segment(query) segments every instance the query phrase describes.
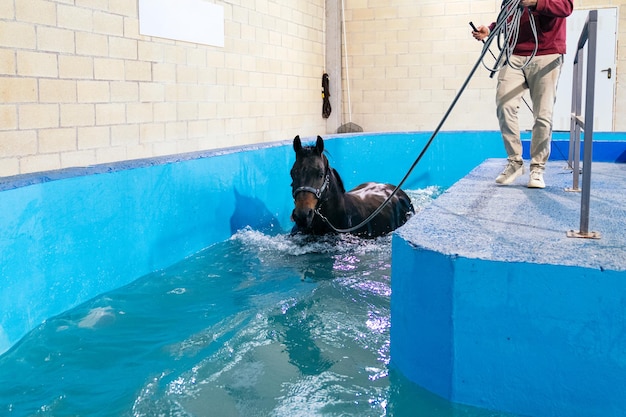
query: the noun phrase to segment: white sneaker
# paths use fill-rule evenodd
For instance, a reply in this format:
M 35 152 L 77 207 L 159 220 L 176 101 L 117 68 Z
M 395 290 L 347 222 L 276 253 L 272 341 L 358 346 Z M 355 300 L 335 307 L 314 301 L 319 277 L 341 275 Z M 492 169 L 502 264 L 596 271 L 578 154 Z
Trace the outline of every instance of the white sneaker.
M 501 174 L 496 178 L 495 182 L 502 185 L 508 185 L 512 183 L 516 179 L 524 173 L 524 167 L 522 162 L 509 161 L 507 165 Z
M 541 189 L 545 188 L 545 183 L 543 177 L 543 171 L 537 169 L 533 169 L 530 174 L 530 178 L 527 187 L 530 188 L 541 188 Z

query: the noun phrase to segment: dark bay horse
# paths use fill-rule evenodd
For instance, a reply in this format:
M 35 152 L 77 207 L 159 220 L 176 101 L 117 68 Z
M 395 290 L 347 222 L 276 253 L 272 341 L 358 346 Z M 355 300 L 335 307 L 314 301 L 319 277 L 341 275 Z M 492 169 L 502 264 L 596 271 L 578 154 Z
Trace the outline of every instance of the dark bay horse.
M 337 171 L 329 165 L 329 161 L 324 153 L 324 140 L 318 135 L 315 146 L 307 146 L 303 147 L 299 136 L 295 136 L 293 146 L 296 156 L 296 160 L 291 170 L 292 190 L 295 206 L 291 217 L 295 224 L 292 233 L 301 233 L 318 235 L 336 232 L 344 232 L 358 225 L 377 209 L 392 193 L 396 187 L 389 184 L 369 182 L 360 185 L 346 193 L 343 182 Z M 398 190 L 391 200 L 371 221 L 355 230 L 350 230 L 351 233 L 364 237 L 377 237 L 388 233 L 403 225 L 415 211 L 409 197 L 402 190 Z

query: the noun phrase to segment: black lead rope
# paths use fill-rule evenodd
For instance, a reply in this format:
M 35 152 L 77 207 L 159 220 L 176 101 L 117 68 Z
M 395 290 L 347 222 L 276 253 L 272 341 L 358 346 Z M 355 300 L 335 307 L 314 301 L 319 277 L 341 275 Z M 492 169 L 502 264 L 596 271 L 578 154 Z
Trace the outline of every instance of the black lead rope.
M 439 132 L 463 93 L 477 69 L 482 63 L 492 41 L 503 29 L 509 19 L 510 15 L 501 13 L 496 24 L 496 25 L 483 46 L 483 49 L 480 55 L 463 84 L 457 93 L 449 107 L 424 147 L 407 172 L 400 182 L 382 204 L 364 220 L 357 225 L 346 229 L 341 229 L 337 228 L 330 223 L 328 219 L 317 210 L 315 211 L 329 226 L 333 230 L 338 233 L 350 233 L 359 229 L 368 223 L 381 212 L 384 207 L 390 202 L 404 184 L 416 166 L 417 166 Z M 514 8 L 519 6 L 520 0 L 504 0 L 502 7 L 509 6 L 515 2 Z M 514 24 L 519 25 L 519 15 L 514 16 L 517 20 Z
M 331 105 L 329 99 L 330 95 L 329 88 L 329 78 L 328 74 L 324 73 L 322 77 L 322 100 L 323 98 L 322 114 L 323 118 L 328 118 L 331 113 Z

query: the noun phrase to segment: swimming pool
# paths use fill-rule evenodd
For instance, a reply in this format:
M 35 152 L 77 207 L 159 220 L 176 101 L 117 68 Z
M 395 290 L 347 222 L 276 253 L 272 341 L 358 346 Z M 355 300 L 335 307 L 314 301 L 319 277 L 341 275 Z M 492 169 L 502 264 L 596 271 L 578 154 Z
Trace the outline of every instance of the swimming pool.
M 256 230 L 274 232 L 290 230 L 292 225 L 289 218 L 293 205 L 291 196 L 289 170 L 293 162 L 291 140 L 254 147 L 238 148 L 42 173 L 0 180 L 0 277 L 0 304 L 5 307 L 0 313 L 0 353 L 4 351 L 44 320 L 104 292 L 120 287 L 150 272 L 164 268 L 214 243 L 228 239 L 236 230 L 247 225 Z M 332 165 L 338 169 L 348 188 L 368 180 L 397 183 L 429 137 L 427 132 L 354 135 L 327 138 L 326 145 Z M 491 153 L 500 153 L 498 134 L 479 132 L 443 134 L 433 145 L 404 188 L 415 189 L 431 185 L 449 186 Z M 464 164 L 451 162 L 462 154 Z
M 8 396 L 48 389 L 43 378 L 45 366 L 59 364 L 49 347 L 51 339 L 68 337 L 79 343 L 83 334 L 96 335 L 92 347 L 96 356 L 81 356 L 77 343 L 61 343 L 59 350 L 75 356 L 74 373 L 62 374 L 58 383 L 50 384 L 49 392 L 62 392 L 68 379 L 79 379 L 94 388 L 85 396 L 80 395 L 81 388 L 74 385 L 67 390 L 80 398 L 54 394 L 38 404 L 41 413 L 56 416 L 47 409 L 57 406 L 64 410 L 70 400 L 86 407 L 96 398 L 123 398 L 122 409 L 131 402 L 139 415 L 150 413 L 150 406 L 171 401 L 164 393 L 175 392 L 179 384 L 182 397 L 172 400 L 172 415 L 179 413 L 175 401 L 196 401 L 192 381 L 203 381 L 193 370 L 204 370 L 207 378 L 217 373 L 244 391 L 248 390 L 245 380 L 259 365 L 229 374 L 228 357 L 236 369 L 233 353 L 217 347 L 236 335 L 262 333 L 259 327 L 245 327 L 260 320 L 283 327 L 263 342 L 271 346 L 268 359 L 290 363 L 287 339 L 295 337 L 295 353 L 310 340 L 317 340 L 310 322 L 299 328 L 299 319 L 318 306 L 337 308 L 339 303 L 320 304 L 316 295 L 330 290 L 329 300 L 338 301 L 347 293 L 359 301 L 369 296 L 368 288 L 354 288 L 355 277 L 337 276 L 316 280 L 301 273 L 282 277 L 270 268 L 266 279 L 250 279 L 263 266 L 248 258 L 253 272 L 244 273 L 233 293 L 246 295 L 222 300 L 219 284 L 233 280 L 207 280 L 203 297 L 214 297 L 215 316 L 201 296 L 193 315 L 168 321 L 167 317 L 142 321 L 141 306 L 159 300 L 175 303 L 185 299 L 193 282 L 175 286 L 159 273 L 178 275 L 175 265 L 209 247 L 218 254 L 207 253 L 212 268 L 229 253 L 243 250 L 241 245 L 250 245 L 252 252 L 283 245 L 280 236 L 290 228 L 289 214 L 292 208 L 288 170 L 293 159 L 290 141 L 271 145 L 71 170 L 15 178 L 0 182 L 0 272 L 3 284 L 0 290 L 0 352 L 14 347 L 0 358 L 28 377 L 22 391 L 9 391 Z M 366 179 L 396 183 L 429 137 L 428 133 L 406 133 L 349 135 L 327 141 L 331 159 L 349 188 Z M 445 132 L 435 142 L 405 188 L 420 190 L 429 185 L 449 186 L 489 156 L 502 156 L 499 135 L 494 132 Z M 420 390 L 392 372 L 371 381 L 384 370 L 386 349 L 377 338 L 367 344 L 378 347 L 377 353 L 364 349 L 362 355 L 370 359 L 359 375 L 374 391 L 357 384 L 351 398 L 364 398 L 373 415 L 419 406 L 408 398 Z M 343 364 L 358 351 L 353 332 L 352 342 L 329 361 L 311 345 L 314 360 L 291 363 L 304 376 L 307 366 L 323 375 L 336 363 Z M 334 256 L 341 255 L 325 249 L 320 253 L 304 254 L 298 261 L 315 265 L 322 257 L 323 270 L 334 271 Z M 330 404 L 334 401 L 297 384 L 285 393 L 285 401 L 294 400 L 301 394 Z M 443 414 L 459 413 L 459 409 L 428 395 L 415 396 Z M 390 249 L 376 249 L 374 258 L 355 258 L 356 265 L 380 264 Z M 368 327 L 369 310 L 363 308 L 360 323 L 363 335 L 385 338 Z M 217 357 L 222 352 L 224 368 L 202 369 L 203 358 Z M 120 301 L 137 301 L 139 306 L 106 304 L 120 290 L 131 290 Z M 129 338 L 110 351 L 101 351 L 119 330 Z M 385 300 L 371 323 L 385 329 Z M 251 408 L 279 411 L 275 394 L 268 404 L 255 403 Z M 389 272 L 383 269 L 376 285 L 385 294 Z M 161 365 L 161 372 L 147 376 L 143 363 Z M 248 224 L 254 232 L 231 239 L 234 232 Z M 162 359 L 169 345 L 174 345 L 173 365 Z M 258 317 L 251 313 L 256 306 L 247 301 L 267 302 Z M 277 298 L 289 300 L 284 314 L 276 302 Z M 353 377 L 344 378 L 341 390 L 348 392 Z M 206 394 L 211 398 L 221 398 L 225 393 L 220 390 Z M 473 415 L 484 410 L 462 409 L 461 415 Z M 180 338 L 163 343 L 164 332 Z M 256 293 L 263 288 L 257 297 L 245 293 L 247 284 Z M 259 389 L 269 386 L 259 375 Z M 189 324 L 189 316 L 206 319 Z M 337 399 L 338 411 L 348 403 Z M 18 410 L 22 401 L 14 401 L 12 408 Z M 280 257 L 294 255 L 279 249 Z M 347 249 L 359 253 L 358 244 Z M 99 377 L 106 376 L 105 383 L 98 384 Z M 252 243 L 261 236 L 262 245 Z M 133 351 L 130 357 L 118 354 Z M 212 401 L 198 405 L 211 407 Z M 350 310 L 341 317 L 351 318 Z

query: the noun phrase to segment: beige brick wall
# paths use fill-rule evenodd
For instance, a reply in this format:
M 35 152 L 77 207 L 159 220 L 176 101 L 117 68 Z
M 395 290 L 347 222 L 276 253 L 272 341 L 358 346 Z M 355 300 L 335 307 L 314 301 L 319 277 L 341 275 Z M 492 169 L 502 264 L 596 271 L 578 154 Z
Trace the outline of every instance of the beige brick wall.
M 0 0 L 0 177 L 25 173 L 286 139 L 298 134 L 309 136 L 327 132 L 326 122 L 321 116 L 320 80 L 324 65 L 324 0 L 286 0 L 214 1 L 225 8 L 225 47 L 221 48 L 139 35 L 138 2 L 130 0 Z M 470 37 L 468 21 L 491 22 L 499 9 L 501 0 L 345 0 L 346 10 L 352 120 L 367 131 L 434 130 L 480 53 L 481 45 Z M 494 103 L 495 81 L 480 67 L 443 128 L 448 130 L 497 129 Z M 625 2 L 610 0 L 576 0 L 576 8 L 619 6 L 616 114 L 626 114 L 626 13 Z M 348 120 L 347 85 L 344 72 L 344 121 Z M 626 131 L 626 118 L 616 117 L 616 130 Z
M 419 0 L 415 1 L 345 0 L 347 43 L 352 111 L 352 121 L 362 126 L 367 131 L 420 130 L 431 131 L 436 128 L 481 53 L 481 45 L 470 36 L 469 21 L 485 24 L 492 22 L 500 9 L 501 0 Z M 495 78 L 491 79 L 482 65 L 477 71 L 444 125 L 443 130 L 498 130 L 495 116 Z M 575 9 L 619 6 L 615 130 L 626 131 L 626 118 L 618 116 L 626 113 L 626 6 L 626 1 L 604 0 L 575 0 Z M 522 109 L 520 124 L 528 129 L 531 125 L 531 113 Z M 344 69 L 344 120 L 348 119 L 348 101 Z
M 0 176 L 4 176 L 185 152 L 288 139 L 296 134 L 311 135 L 325 132 L 326 122 L 321 116 L 320 81 L 324 63 L 323 40 L 324 0 L 298 0 L 214 1 L 225 8 L 225 47 L 221 48 L 139 35 L 138 2 L 131 0 L 0 0 Z

